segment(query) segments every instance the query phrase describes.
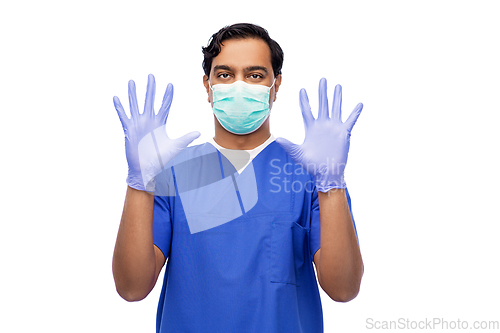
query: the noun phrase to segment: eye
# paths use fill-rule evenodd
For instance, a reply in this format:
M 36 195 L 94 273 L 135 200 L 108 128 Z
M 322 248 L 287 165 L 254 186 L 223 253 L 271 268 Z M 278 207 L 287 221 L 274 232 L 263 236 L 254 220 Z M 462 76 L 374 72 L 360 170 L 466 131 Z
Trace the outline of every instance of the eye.
M 254 73 L 255 74 L 251 74 L 250 77 L 252 79 L 260 79 L 264 77 L 260 74 Z
M 220 73 L 222 74 L 218 74 L 217 77 L 220 78 L 225 79 L 229 78 L 229 74 L 227 73 Z

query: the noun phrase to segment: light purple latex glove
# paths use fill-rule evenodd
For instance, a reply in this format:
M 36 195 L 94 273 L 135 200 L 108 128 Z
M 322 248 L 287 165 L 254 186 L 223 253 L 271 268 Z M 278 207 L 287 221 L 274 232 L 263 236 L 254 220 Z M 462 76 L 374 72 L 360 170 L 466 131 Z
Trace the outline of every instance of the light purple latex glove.
M 126 155 L 129 168 L 128 172 L 127 183 L 130 187 L 143 191 L 154 192 L 155 188 L 155 176 L 160 173 L 165 165 L 201 134 L 197 131 L 189 133 L 177 139 L 170 139 L 166 132 L 166 123 L 173 97 L 173 84 L 168 84 L 161 106 L 157 116 L 154 111 L 155 83 L 154 75 L 149 74 L 144 110 L 143 114 L 139 112 L 137 101 L 135 84 L 134 80 L 129 80 L 129 97 L 131 120 L 126 114 L 118 97 L 114 96 L 113 101 L 124 130 Z
M 356 106 L 345 123 L 342 122 L 341 113 L 341 85 L 336 85 L 333 99 L 332 116 L 329 116 L 326 78 L 321 78 L 319 85 L 319 107 L 318 118 L 314 119 L 305 89 L 300 90 L 300 102 L 305 128 L 305 139 L 302 145 L 296 145 L 283 138 L 277 138 L 276 140 L 292 158 L 296 163 L 300 165 L 309 173 L 315 177 L 317 191 L 326 192 L 334 188 L 345 188 L 344 173 L 348 155 L 351 131 L 363 108 L 361 102 Z

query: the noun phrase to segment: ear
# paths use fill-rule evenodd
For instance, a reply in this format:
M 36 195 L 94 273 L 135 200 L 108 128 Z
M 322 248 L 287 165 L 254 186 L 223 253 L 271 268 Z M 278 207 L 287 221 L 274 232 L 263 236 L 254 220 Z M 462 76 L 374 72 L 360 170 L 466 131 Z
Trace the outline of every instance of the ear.
M 211 98 L 209 82 L 209 77 L 206 75 L 204 75 L 203 78 L 203 83 L 206 89 L 207 95 L 208 95 L 207 99 L 210 104 L 211 102 Z
M 279 73 L 276 77 L 274 86 L 275 88 L 274 102 L 276 99 L 276 95 L 278 91 L 282 81 L 282 75 L 280 74 Z

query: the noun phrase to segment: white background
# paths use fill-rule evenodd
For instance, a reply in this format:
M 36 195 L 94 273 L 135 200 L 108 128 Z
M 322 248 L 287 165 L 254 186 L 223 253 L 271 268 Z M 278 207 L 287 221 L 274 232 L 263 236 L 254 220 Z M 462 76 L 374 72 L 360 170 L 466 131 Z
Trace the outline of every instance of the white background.
M 272 133 L 300 143 L 304 134 L 298 99 L 299 88 L 307 88 L 314 112 L 317 108 L 317 88 L 320 77 L 328 78 L 330 98 L 336 83 L 343 85 L 343 109 L 345 118 L 359 101 L 365 107 L 353 131 L 346 177 L 366 270 L 358 298 L 346 304 L 332 302 L 323 292 L 325 332 L 367 332 L 367 317 L 379 321 L 406 318 L 415 321 L 442 317 L 446 321 L 500 320 L 499 222 L 498 201 L 499 176 L 498 147 L 500 65 L 498 9 L 495 1 L 305 1 L 297 2 L 247 1 L 207 1 L 200 3 L 173 1 L 49 1 L 3 2 L 0 8 L 1 56 L 0 69 L 0 128 L 2 193 L 0 246 L 2 311 L 0 322 L 1 332 L 154 332 L 160 282 L 144 302 L 127 303 L 116 294 L 111 269 L 111 260 L 125 194 L 127 169 L 122 128 L 111 100 L 115 94 L 127 105 L 127 81 L 135 79 L 140 106 L 143 102 L 149 72 L 156 75 L 158 101 L 169 81 L 176 87 L 167 129 L 172 138 L 197 129 L 203 135 L 193 143 L 203 143 L 213 135 L 213 119 L 202 82 L 201 49 L 216 30 L 233 23 L 250 22 L 264 26 L 285 51 L 283 82 L 271 115 Z

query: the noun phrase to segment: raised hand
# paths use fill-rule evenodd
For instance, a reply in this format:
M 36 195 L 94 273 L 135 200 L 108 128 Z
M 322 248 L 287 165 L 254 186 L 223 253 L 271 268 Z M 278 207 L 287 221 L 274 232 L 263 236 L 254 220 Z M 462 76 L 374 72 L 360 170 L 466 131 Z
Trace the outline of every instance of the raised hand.
M 348 155 L 351 131 L 362 110 L 363 106 L 360 102 L 354 109 L 345 123 L 342 122 L 341 113 L 342 87 L 338 84 L 335 88 L 331 117 L 329 113 L 327 93 L 327 82 L 324 77 L 319 84 L 319 107 L 318 118 L 314 119 L 305 89 L 300 90 L 300 105 L 305 127 L 305 141 L 299 146 L 283 138 L 277 138 L 276 140 L 292 158 L 296 163 L 301 165 L 306 170 L 315 177 L 317 190 L 322 192 L 326 192 L 333 188 L 345 188 L 344 173 Z
M 164 166 L 195 139 L 200 136 L 200 132 L 194 131 L 176 139 L 170 139 L 166 132 L 166 123 L 173 97 L 173 85 L 169 84 L 166 89 L 160 109 L 156 116 L 154 111 L 155 83 L 154 77 L 151 73 L 148 77 L 147 91 L 143 113 L 139 113 L 136 94 L 135 81 L 129 80 L 129 101 L 131 118 L 128 118 L 118 97 L 114 96 L 113 101 L 124 130 L 125 140 L 126 156 L 129 168 L 127 182 L 130 187 L 144 191 L 154 192 L 155 186 L 155 176 L 161 172 Z

